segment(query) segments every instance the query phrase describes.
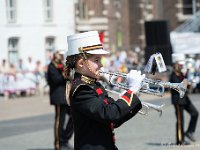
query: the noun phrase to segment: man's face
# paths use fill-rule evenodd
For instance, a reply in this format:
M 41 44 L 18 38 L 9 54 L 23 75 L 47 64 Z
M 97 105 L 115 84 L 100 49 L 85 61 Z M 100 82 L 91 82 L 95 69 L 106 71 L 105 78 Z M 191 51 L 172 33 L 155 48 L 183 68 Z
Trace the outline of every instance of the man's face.
M 183 68 L 184 68 L 184 65 L 181 63 L 177 62 L 175 65 L 175 70 L 180 73 L 181 73 Z
M 61 54 L 57 53 L 55 57 L 56 62 L 61 63 L 63 62 L 64 58 L 65 57 Z

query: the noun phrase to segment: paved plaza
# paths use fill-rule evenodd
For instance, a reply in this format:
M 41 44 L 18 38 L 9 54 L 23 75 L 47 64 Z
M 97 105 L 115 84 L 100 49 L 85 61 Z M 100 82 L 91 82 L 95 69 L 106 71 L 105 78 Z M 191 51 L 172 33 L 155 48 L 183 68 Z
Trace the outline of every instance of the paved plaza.
M 49 100 L 48 96 L 31 96 L 33 97 L 16 98 L 9 100 L 5 100 L 0 96 L 0 150 L 53 150 L 53 129 L 54 111 L 54 107 L 49 105 Z M 174 145 L 175 141 L 175 118 L 174 109 L 171 103 L 170 96 L 167 92 L 164 97 L 160 97 L 148 95 L 141 95 L 140 97 L 142 101 L 145 101 L 160 105 L 164 103 L 163 112 L 161 118 L 159 113 L 153 110 L 151 110 L 147 116 L 138 114 L 128 122 L 125 123 L 120 127 L 115 130 L 116 136 L 116 142 L 119 150 L 183 150 L 200 150 L 200 135 L 199 118 L 198 122 L 196 134 L 197 142 L 193 143 L 187 146 L 178 146 Z M 193 102 L 196 106 L 200 113 L 200 99 L 199 101 L 200 94 L 192 94 L 190 96 Z M 185 113 L 185 128 L 187 127 L 189 119 L 188 113 Z M 73 146 L 73 137 L 70 142 Z

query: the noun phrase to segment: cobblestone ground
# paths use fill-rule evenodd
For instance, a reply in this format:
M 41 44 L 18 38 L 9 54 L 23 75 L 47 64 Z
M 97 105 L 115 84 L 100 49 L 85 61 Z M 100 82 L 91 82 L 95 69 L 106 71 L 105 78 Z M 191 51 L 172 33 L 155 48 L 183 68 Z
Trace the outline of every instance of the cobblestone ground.
M 23 98 L 18 98 L 11 100 L 6 100 L 0 99 L 0 149 L 5 150 L 53 150 L 53 107 L 49 105 L 48 96 L 33 96 L 35 97 Z M 175 118 L 174 109 L 171 103 L 170 97 L 167 93 L 167 95 L 161 98 L 153 96 L 141 95 L 141 100 L 150 102 L 156 104 L 160 104 L 165 103 L 163 110 L 162 116 L 160 117 L 159 113 L 153 110 L 150 111 L 148 115 L 144 116 L 139 114 L 132 119 L 125 123 L 119 128 L 115 129 L 116 137 L 116 141 L 117 145 L 120 150 L 188 150 L 200 150 L 200 136 L 199 119 L 198 122 L 196 133 L 197 142 L 193 143 L 187 146 L 178 146 L 174 145 L 175 141 Z M 193 102 L 196 106 L 200 113 L 200 102 L 199 100 L 200 94 L 194 94 L 190 96 Z M 185 128 L 187 128 L 189 117 L 187 113 L 185 113 Z M 73 137 L 70 142 L 73 146 Z
M 141 150 L 151 150 L 172 149 L 177 150 L 181 149 L 188 150 L 192 149 L 195 150 L 199 150 L 200 148 L 200 136 L 199 121 L 197 127 L 196 136 L 198 140 L 196 143 L 191 143 L 191 145 L 187 146 L 176 146 L 175 143 L 175 121 L 174 107 L 171 105 L 169 97 L 165 98 L 161 98 L 152 102 L 157 103 L 165 102 L 165 107 L 163 108 L 163 112 L 161 118 L 158 113 L 159 112 L 154 111 L 150 111 L 148 115 L 144 116 L 138 115 L 116 131 L 118 144 L 119 149 L 124 150 L 132 150 L 136 149 Z M 199 111 L 200 111 L 200 106 L 199 95 L 192 95 L 191 98 Z M 187 127 L 189 119 L 189 115 L 185 112 L 185 128 Z

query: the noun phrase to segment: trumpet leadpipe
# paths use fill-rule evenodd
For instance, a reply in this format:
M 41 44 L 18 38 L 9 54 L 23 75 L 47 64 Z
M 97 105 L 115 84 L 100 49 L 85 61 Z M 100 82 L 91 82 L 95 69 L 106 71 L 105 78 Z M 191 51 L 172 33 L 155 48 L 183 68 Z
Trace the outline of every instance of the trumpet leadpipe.
M 156 111 L 160 113 L 160 117 L 162 114 L 162 109 L 164 105 L 165 104 L 160 105 L 156 105 L 151 103 L 145 102 L 141 102 L 142 104 L 142 110 L 139 111 L 139 113 L 143 115 L 147 115 L 150 109 L 156 110 Z
M 164 104 L 160 105 L 156 105 L 148 102 L 142 102 L 142 104 L 148 106 L 148 107 L 157 111 L 161 113 L 162 113 L 162 109 L 164 106 Z
M 139 114 L 143 115 L 147 115 L 148 114 L 150 109 L 157 110 L 155 111 L 160 112 L 160 117 L 162 114 L 162 109 L 164 105 L 165 104 L 161 105 L 157 105 L 147 102 L 143 102 L 142 100 L 141 105 L 142 103 L 142 108 L 139 112 Z M 111 90 L 106 89 L 107 92 L 112 93 L 119 96 L 121 93 Z

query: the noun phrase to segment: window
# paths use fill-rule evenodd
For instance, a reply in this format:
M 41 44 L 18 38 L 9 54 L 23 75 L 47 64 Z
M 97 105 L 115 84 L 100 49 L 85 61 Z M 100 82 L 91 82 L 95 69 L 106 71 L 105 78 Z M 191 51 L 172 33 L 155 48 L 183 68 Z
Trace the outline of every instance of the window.
M 53 20 L 53 0 L 44 0 L 44 17 L 46 22 L 52 22 Z
M 55 49 L 55 38 L 53 37 L 47 37 L 45 41 L 46 56 L 46 60 L 48 64 L 49 62 L 50 61 L 51 61 L 52 56 L 53 52 Z
M 199 6 L 197 5 L 199 5 L 197 1 L 198 0 L 182 0 L 183 7 L 182 10 L 184 15 L 193 15 L 199 10 Z
M 82 1 L 80 1 L 79 4 L 79 15 L 80 19 L 88 19 L 88 9 L 86 4 Z
M 6 5 L 7 17 L 7 21 L 10 23 L 15 23 L 16 21 L 16 0 L 6 0 Z
M 15 37 L 11 37 L 13 38 L 9 38 L 8 41 L 8 61 L 13 64 L 17 64 L 18 60 L 18 56 L 19 42 L 19 38 Z
M 195 1 L 191 0 L 183 0 L 183 14 L 186 15 L 192 15 L 193 13 L 193 9 L 197 9 L 195 8 L 193 8 L 193 2 Z M 196 4 L 194 4 L 195 6 L 196 8 Z
M 46 40 L 46 51 L 53 51 L 55 47 L 55 38 L 53 37 L 47 37 Z

